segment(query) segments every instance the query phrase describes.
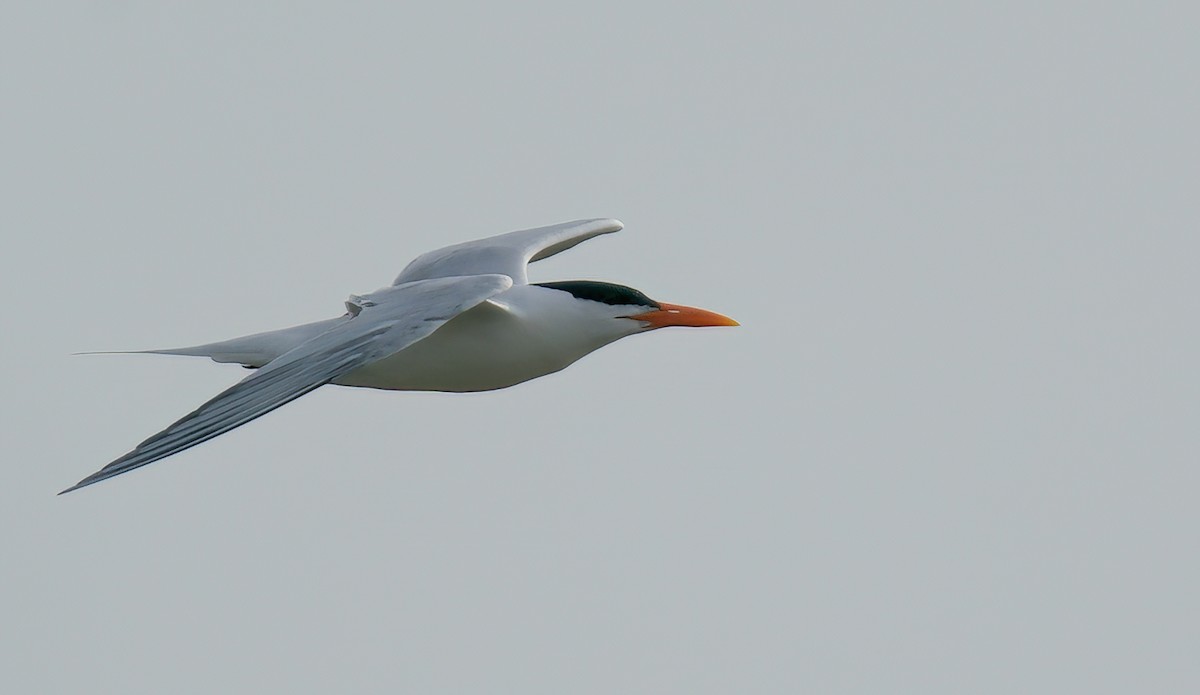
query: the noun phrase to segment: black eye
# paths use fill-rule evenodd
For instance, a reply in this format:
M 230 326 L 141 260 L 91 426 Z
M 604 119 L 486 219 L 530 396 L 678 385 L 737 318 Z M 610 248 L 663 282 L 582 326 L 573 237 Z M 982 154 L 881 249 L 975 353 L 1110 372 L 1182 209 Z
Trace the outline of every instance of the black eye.
M 659 303 L 651 299 L 643 293 L 637 290 L 617 284 L 593 281 L 563 281 L 561 282 L 533 283 L 539 286 L 567 292 L 580 299 L 594 301 L 612 305 L 636 305 L 649 307 L 657 309 L 661 307 Z

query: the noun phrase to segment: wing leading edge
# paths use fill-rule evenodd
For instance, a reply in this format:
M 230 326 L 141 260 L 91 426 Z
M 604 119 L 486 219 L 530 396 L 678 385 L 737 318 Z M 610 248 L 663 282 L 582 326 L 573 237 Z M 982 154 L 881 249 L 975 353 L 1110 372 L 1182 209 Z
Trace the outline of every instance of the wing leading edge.
M 512 286 L 512 279 L 506 275 L 491 274 L 466 277 L 449 277 L 418 281 L 387 288 L 355 299 L 360 311 L 352 318 L 292 349 L 145 441 L 131 451 L 61 493 L 69 492 L 147 465 L 197 445 L 247 423 L 359 367 L 391 355 L 424 338 L 453 317 Z

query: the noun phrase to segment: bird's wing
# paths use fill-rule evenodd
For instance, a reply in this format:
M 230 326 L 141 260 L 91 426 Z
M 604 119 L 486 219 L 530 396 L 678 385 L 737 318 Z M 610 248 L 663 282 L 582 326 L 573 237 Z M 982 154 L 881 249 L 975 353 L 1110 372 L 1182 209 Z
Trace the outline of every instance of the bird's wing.
M 614 219 L 589 219 L 518 231 L 447 247 L 426 253 L 413 260 L 399 275 L 394 284 L 439 277 L 462 276 L 489 273 L 501 273 L 513 278 L 515 284 L 527 284 L 527 264 L 559 253 L 595 236 L 616 232 L 623 228 L 622 222 Z
M 425 280 L 387 288 L 350 300 L 357 310 L 350 319 L 292 349 L 142 443 L 133 450 L 63 492 L 69 492 L 168 457 L 234 429 L 289 402 L 350 371 L 393 354 L 427 336 L 451 318 L 512 286 L 511 277 L 495 274 Z

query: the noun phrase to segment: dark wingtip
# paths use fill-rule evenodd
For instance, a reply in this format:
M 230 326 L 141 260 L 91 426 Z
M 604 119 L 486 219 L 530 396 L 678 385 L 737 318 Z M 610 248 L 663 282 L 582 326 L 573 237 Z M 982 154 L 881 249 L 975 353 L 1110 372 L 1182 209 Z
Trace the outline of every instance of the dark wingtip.
M 79 481 L 78 483 L 59 492 L 56 496 L 60 496 L 88 486 L 105 478 L 95 474 L 95 475 L 89 476 Z

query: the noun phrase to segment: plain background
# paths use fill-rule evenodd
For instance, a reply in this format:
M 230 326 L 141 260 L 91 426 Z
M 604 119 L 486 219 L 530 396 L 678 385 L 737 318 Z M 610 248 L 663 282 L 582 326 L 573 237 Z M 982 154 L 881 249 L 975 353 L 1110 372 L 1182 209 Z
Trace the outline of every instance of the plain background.
M 0 685 L 5 692 L 835 693 L 1192 692 L 1200 691 L 1198 530 L 1197 211 L 1200 42 L 1192 3 L 449 3 L 413 10 L 396 3 L 6 3 L 0 8 L 0 228 L 3 232 L 3 484 L 0 488 Z M 190 345 L 340 314 L 344 296 L 385 286 L 414 255 L 449 243 L 573 218 L 619 216 L 627 229 L 533 267 L 536 280 L 602 278 L 739 318 L 741 329 L 664 331 L 616 343 L 558 374 L 499 393 L 463 396 L 326 388 L 205 446 L 77 494 L 53 496 L 244 375 L 239 368 L 179 357 L 72 357 L 73 351 Z

